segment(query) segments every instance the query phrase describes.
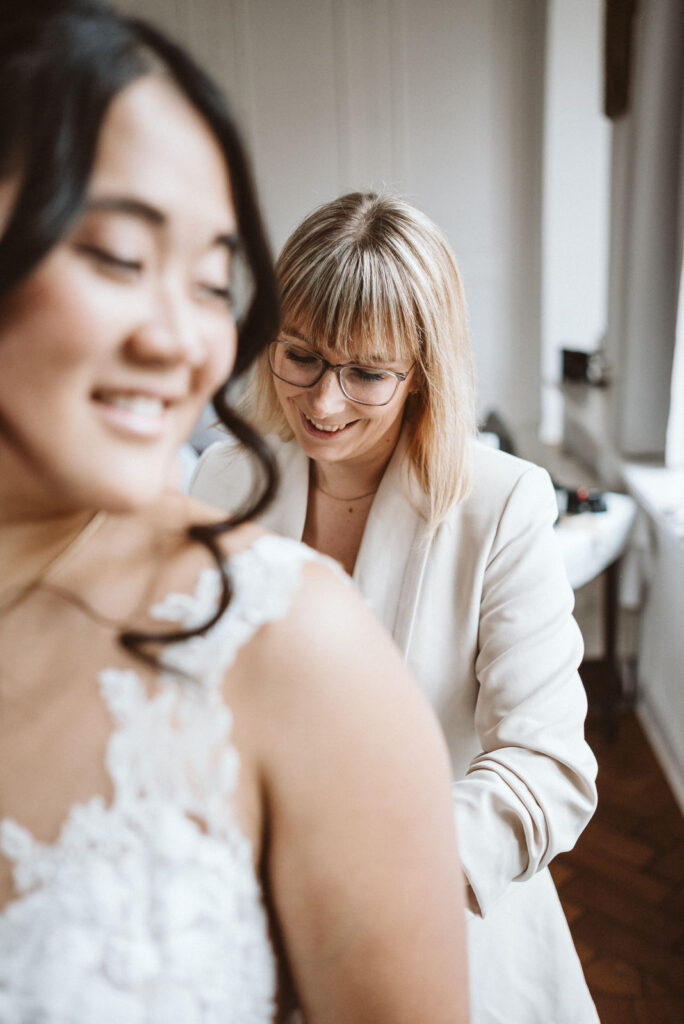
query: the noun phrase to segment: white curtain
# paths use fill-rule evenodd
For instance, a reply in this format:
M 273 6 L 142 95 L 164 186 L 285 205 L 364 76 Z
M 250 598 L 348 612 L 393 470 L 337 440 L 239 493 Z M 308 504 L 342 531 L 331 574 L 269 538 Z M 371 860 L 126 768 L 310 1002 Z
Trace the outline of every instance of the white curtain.
M 607 351 L 615 373 L 617 406 L 615 428 L 617 448 L 626 456 L 653 456 L 664 451 L 667 434 L 675 447 L 683 445 L 681 425 L 683 395 L 680 383 L 675 388 L 672 376 L 681 262 L 681 227 L 680 218 L 682 122 L 682 82 L 684 15 L 682 0 L 639 0 L 634 28 L 633 63 L 628 114 L 614 121 L 613 144 L 611 251 Z M 681 376 L 684 357 L 680 345 L 676 360 L 677 373 Z M 670 390 L 674 397 L 670 411 Z

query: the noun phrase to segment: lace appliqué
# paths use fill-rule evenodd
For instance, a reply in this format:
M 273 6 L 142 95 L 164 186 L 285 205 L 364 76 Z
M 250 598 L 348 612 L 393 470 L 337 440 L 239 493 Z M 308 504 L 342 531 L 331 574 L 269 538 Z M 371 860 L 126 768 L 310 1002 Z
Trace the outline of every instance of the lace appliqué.
M 226 613 L 206 635 L 164 648 L 159 691 L 149 697 L 136 671 L 104 670 L 99 677 L 101 692 L 115 723 L 106 754 L 115 795 L 109 806 L 100 796 L 72 808 L 54 845 L 37 842 L 26 829 L 7 819 L 0 824 L 0 846 L 13 862 L 17 896 L 0 915 L 0 1021 L 7 1024 L 165 1024 L 177 1020 L 189 1024 L 259 1024 L 273 1020 L 276 968 L 250 845 L 234 819 L 232 799 L 239 772 L 239 757 L 230 742 L 232 717 L 221 696 L 222 678 L 238 652 L 262 624 L 285 616 L 299 581 L 302 562 L 317 556 L 293 541 L 266 535 L 228 562 L 234 596 Z M 220 583 L 216 570 L 203 571 L 194 594 L 173 594 L 152 610 L 155 617 L 189 627 L 207 620 L 217 603 Z M 170 669 L 180 669 L 194 681 L 180 680 Z

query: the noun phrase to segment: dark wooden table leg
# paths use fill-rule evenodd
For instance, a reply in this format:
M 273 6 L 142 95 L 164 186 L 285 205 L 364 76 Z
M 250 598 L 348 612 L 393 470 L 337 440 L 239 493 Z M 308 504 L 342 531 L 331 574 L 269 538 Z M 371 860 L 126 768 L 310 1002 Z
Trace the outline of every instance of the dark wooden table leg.
M 601 688 L 602 698 L 603 728 L 607 739 L 615 738 L 618 727 L 618 714 L 622 690 L 622 685 L 617 654 L 618 585 L 620 560 L 616 559 L 605 571 L 604 600 L 604 677 Z

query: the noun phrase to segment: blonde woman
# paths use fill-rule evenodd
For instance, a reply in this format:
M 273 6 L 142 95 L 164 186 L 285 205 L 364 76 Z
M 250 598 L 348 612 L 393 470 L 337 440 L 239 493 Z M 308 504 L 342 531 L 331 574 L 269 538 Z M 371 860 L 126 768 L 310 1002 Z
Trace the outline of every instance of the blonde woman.
M 325 205 L 306 218 L 286 243 L 277 264 L 282 306 L 279 331 L 258 363 L 246 403 L 254 423 L 270 434 L 283 482 L 278 498 L 261 522 L 340 561 L 392 634 L 437 711 L 450 748 L 455 777 L 454 799 L 463 865 L 469 884 L 469 946 L 473 1021 L 524 1024 L 589 1024 L 597 1019 L 547 866 L 556 854 L 572 847 L 595 808 L 595 761 L 582 736 L 587 703 L 577 669 L 583 649 L 571 614 L 573 601 L 554 538 L 555 496 L 545 471 L 476 443 L 474 383 L 464 298 L 456 261 L 445 239 L 429 219 L 396 196 L 354 193 Z M 194 493 L 226 509 L 251 478 L 240 446 L 228 441 L 206 451 L 195 474 Z

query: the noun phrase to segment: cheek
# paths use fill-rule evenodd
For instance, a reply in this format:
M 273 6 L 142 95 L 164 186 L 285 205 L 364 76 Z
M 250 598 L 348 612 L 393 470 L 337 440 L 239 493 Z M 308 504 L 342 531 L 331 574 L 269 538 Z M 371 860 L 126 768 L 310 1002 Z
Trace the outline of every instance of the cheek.
M 71 367 L 96 354 L 96 348 L 102 337 L 102 315 L 97 315 L 100 304 L 96 286 L 88 290 L 75 286 L 71 279 L 53 272 L 53 265 L 48 261 L 43 271 L 35 273 L 3 304 L 0 343 L 15 351 L 17 357 L 32 367 L 32 372 L 36 373 L 49 366 L 55 369 Z M 84 302 L 84 294 L 89 299 Z
M 281 407 L 286 414 L 288 409 L 288 399 L 301 393 L 301 389 L 295 389 L 274 377 L 273 384 L 276 396 Z
M 384 412 L 384 415 L 378 416 L 376 424 L 377 428 L 384 433 L 389 433 L 393 428 L 398 428 L 403 420 L 404 412 L 406 405 L 406 397 L 394 407 L 391 404 L 389 408 L 377 411 Z

